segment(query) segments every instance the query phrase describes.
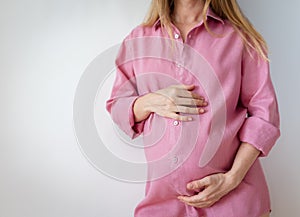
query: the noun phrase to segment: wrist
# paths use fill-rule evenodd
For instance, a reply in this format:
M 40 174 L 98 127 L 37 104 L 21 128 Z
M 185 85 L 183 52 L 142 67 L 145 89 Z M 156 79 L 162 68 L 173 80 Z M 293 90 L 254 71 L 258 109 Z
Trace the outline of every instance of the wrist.
M 154 112 L 153 108 L 152 104 L 153 106 L 153 100 L 155 96 L 155 93 L 148 93 L 144 95 L 139 98 L 138 100 L 140 100 L 142 107 L 143 112 L 149 114 L 153 112 Z
M 148 117 L 152 111 L 151 108 L 149 101 L 150 96 L 148 93 L 137 98 L 133 106 L 133 109 L 135 118 L 135 122 L 139 122 L 148 118 Z
M 140 96 L 136 101 L 136 105 L 133 106 L 137 106 L 138 109 L 142 112 L 148 116 L 149 114 L 150 116 L 150 113 L 154 112 L 153 107 L 153 103 L 154 93 L 147 93 L 147 94 Z
M 229 170 L 226 174 L 225 172 L 225 174 L 230 181 L 233 186 L 236 187 L 241 183 L 244 178 L 244 175 L 242 174 L 238 171 Z

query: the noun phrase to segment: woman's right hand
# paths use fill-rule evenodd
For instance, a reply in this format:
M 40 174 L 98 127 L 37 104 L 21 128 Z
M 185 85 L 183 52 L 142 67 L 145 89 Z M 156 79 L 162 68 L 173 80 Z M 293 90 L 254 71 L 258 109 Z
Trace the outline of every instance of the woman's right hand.
M 182 121 L 191 121 L 193 117 L 180 115 L 179 113 L 194 114 L 201 114 L 205 113 L 205 109 L 201 108 L 207 106 L 208 104 L 203 97 L 196 94 L 192 92 L 196 85 L 172 85 L 166 88 L 162 89 L 155 92 L 144 95 L 140 97 L 135 101 L 133 109 L 136 123 L 144 120 L 153 112 L 161 116 L 170 118 Z

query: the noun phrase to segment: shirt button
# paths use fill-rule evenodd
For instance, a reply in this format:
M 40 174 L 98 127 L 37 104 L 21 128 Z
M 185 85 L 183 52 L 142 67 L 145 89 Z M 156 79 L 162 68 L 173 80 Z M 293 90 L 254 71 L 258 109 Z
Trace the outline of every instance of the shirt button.
M 177 120 L 173 122 L 174 127 L 175 126 L 178 126 L 179 124 L 179 120 L 178 122 Z
M 179 34 L 175 33 L 174 37 L 176 38 L 174 39 L 178 39 L 179 38 Z
M 176 66 L 179 68 L 181 68 L 181 64 L 177 63 Z
M 176 163 L 174 164 L 178 163 L 178 158 L 179 157 L 175 156 L 173 158 L 173 163 Z

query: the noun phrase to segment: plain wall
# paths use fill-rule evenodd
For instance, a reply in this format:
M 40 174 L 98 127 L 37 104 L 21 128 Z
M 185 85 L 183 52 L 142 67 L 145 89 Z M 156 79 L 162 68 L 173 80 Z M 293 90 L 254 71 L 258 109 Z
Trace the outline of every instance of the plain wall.
M 120 42 L 143 18 L 150 0 L 115 0 L 109 1 L 93 0 L 11 0 L 0 2 L 0 103 L 0 217 L 113 217 L 117 216 L 130 217 L 136 204 L 142 199 L 144 192 L 144 184 L 137 184 L 122 182 L 109 178 L 96 170 L 85 158 L 79 148 L 73 130 L 72 114 L 74 94 L 80 78 L 86 67 L 95 57 L 106 49 Z M 299 10 L 300 2 L 295 0 L 286 2 L 275 0 L 239 0 L 246 14 L 269 43 L 272 75 L 280 106 L 282 135 L 268 158 L 262 160 L 272 196 L 273 217 L 297 216 L 300 202 L 300 175 L 298 171 L 300 146 L 298 141 L 300 119 L 298 110 L 300 106 L 298 93 L 300 80 L 299 70 L 300 30 L 298 22 L 300 18 Z

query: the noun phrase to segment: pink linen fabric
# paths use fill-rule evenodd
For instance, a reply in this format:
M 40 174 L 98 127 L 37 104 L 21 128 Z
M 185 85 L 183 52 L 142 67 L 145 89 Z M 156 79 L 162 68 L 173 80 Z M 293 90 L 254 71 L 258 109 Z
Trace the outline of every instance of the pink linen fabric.
M 148 174 L 149 180 L 146 184 L 145 197 L 137 206 L 135 210 L 135 217 L 258 217 L 270 211 L 270 199 L 267 185 L 259 159 L 256 160 L 244 179 L 239 186 L 211 207 L 202 209 L 189 206 L 184 204 L 176 198 L 180 195 L 192 195 L 196 193 L 187 190 L 186 186 L 190 181 L 200 179 L 211 174 L 229 171 L 241 142 L 248 142 L 262 152 L 260 157 L 267 156 L 280 135 L 278 106 L 275 93 L 270 76 L 269 63 L 261 59 L 254 51 L 248 52 L 240 36 L 228 21 L 220 18 L 209 9 L 207 16 L 207 21 L 212 32 L 223 35 L 219 37 L 211 35 L 205 28 L 202 21 L 188 33 L 187 39 L 184 43 L 178 29 L 173 25 L 174 40 L 183 46 L 172 61 L 150 55 L 139 59 L 137 53 L 144 49 L 150 52 L 170 52 L 164 48 L 145 44 L 146 38 L 157 38 L 168 39 L 169 37 L 161 28 L 159 20 L 151 27 L 139 26 L 133 29 L 123 42 L 116 60 L 116 75 L 110 98 L 106 103 L 106 107 L 113 120 L 132 140 L 143 133 L 144 139 L 145 153 L 149 166 Z M 196 85 L 195 92 L 207 99 L 209 104 L 206 108 L 207 112 L 202 115 L 193 115 L 194 120 L 190 122 L 181 122 L 159 116 L 153 113 L 144 121 L 135 124 L 132 108 L 135 101 L 139 96 L 179 83 Z M 213 144 L 215 150 L 211 158 L 201 166 L 199 162 L 207 145 L 208 138 L 212 129 L 212 121 L 220 109 L 225 112 L 226 121 L 223 131 L 217 132 L 213 136 L 220 139 L 220 144 Z M 189 66 L 198 65 L 194 58 L 188 54 L 184 46 L 192 48 L 206 63 L 194 73 L 188 70 Z M 205 67 L 212 71 L 221 88 L 215 88 L 214 82 L 207 81 L 206 87 L 201 80 L 201 76 Z M 132 40 L 139 40 L 137 48 L 133 46 Z M 212 109 L 213 103 L 221 103 L 220 107 Z M 216 89 L 210 96 L 206 88 Z M 163 159 L 160 164 L 149 164 L 159 159 Z M 172 54 L 172 44 L 170 48 Z

